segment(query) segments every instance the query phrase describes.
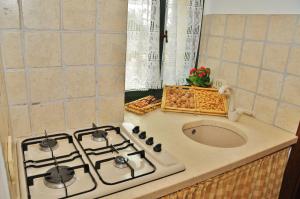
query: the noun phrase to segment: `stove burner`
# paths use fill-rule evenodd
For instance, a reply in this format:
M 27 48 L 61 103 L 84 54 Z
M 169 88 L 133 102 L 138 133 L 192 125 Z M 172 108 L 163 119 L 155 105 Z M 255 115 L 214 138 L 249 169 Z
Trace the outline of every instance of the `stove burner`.
M 128 166 L 126 163 L 128 162 L 128 158 L 123 156 L 116 156 L 114 161 L 114 165 L 118 168 L 124 168 Z
M 39 145 L 40 145 L 40 149 L 43 151 L 50 151 L 50 146 L 52 150 L 54 150 L 58 147 L 58 143 L 55 139 L 49 138 L 45 138 L 47 139 L 42 140 Z
M 58 166 L 52 168 L 47 171 L 48 175 L 44 177 L 44 183 L 47 187 L 51 188 L 56 189 L 64 188 L 64 182 L 66 186 L 69 186 L 74 183 L 76 179 L 74 170 L 67 166 Z
M 108 133 L 106 131 L 100 130 L 98 130 L 94 132 L 93 131 L 92 138 L 95 142 L 96 141 L 101 142 L 101 141 L 105 141 L 105 137 L 106 138 Z

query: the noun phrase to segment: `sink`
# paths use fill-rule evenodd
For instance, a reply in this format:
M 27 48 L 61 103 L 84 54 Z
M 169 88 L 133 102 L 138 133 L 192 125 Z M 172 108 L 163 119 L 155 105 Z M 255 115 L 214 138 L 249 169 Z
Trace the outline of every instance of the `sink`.
M 194 122 L 184 124 L 182 129 L 184 134 L 191 139 L 199 143 L 210 146 L 225 148 L 229 148 L 238 147 L 246 144 L 246 137 L 240 129 L 229 123 L 213 120 L 203 120 Z

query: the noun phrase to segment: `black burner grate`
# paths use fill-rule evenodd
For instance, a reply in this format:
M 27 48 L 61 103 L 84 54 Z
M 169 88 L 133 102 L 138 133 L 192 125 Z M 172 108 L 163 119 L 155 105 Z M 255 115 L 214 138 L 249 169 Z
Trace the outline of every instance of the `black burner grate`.
M 67 198 L 75 196 L 89 192 L 95 190 L 97 186 L 97 184 L 89 169 L 89 165 L 85 164 L 74 143 L 72 136 L 64 133 L 59 134 L 47 135 L 45 130 L 45 136 L 38 137 L 26 139 L 21 143 L 23 155 L 23 164 L 25 169 L 25 173 L 27 189 L 27 193 L 28 199 L 31 199 L 31 195 L 29 187 L 34 185 L 34 180 L 38 178 L 44 178 L 45 185 L 52 188 L 63 188 L 65 191 L 65 196 L 61 198 Z M 42 143 L 45 144 L 44 140 L 54 140 L 57 142 L 57 140 L 67 139 L 69 144 L 72 144 L 75 150 L 69 154 L 64 155 L 56 157 L 54 155 L 52 147 L 48 145 L 51 156 L 52 157 L 44 159 L 36 160 L 25 160 L 25 153 L 30 145 L 38 144 L 41 146 Z M 86 173 L 89 175 L 94 185 L 91 189 L 76 193 L 70 194 L 69 195 L 67 186 L 68 186 L 74 182 L 77 169 L 83 169 L 85 174 Z M 38 168 L 45 167 L 53 165 L 53 167 L 45 173 L 40 174 L 31 176 L 27 176 L 27 168 Z M 79 158 L 83 164 L 77 166 L 69 167 L 58 165 L 61 163 L 65 163 L 70 162 Z M 50 144 L 56 143 L 52 141 L 50 142 L 46 142 L 46 144 L 52 143 Z
M 98 127 L 93 123 L 93 128 L 85 129 L 77 131 L 74 134 L 75 139 L 77 140 L 80 146 L 86 155 L 89 161 L 94 168 L 99 178 L 104 184 L 109 185 L 113 185 L 128 181 L 137 178 L 153 173 L 157 170 L 155 166 L 145 155 L 145 151 L 143 150 L 139 151 L 130 140 L 126 139 L 124 135 L 120 131 L 120 127 L 108 126 L 104 126 Z M 125 155 L 128 157 L 138 155 L 146 161 L 152 168 L 152 170 L 146 173 L 135 175 L 135 169 L 130 165 L 129 161 L 125 161 L 122 163 L 122 169 L 126 165 L 130 170 L 131 174 L 131 178 L 129 178 L 114 182 L 108 182 L 104 180 L 99 172 L 101 168 L 101 164 L 105 162 L 114 161 L 115 164 L 121 160 L 119 151 L 127 148 L 131 147 L 136 151 Z M 82 137 L 92 135 L 94 132 L 104 131 L 108 133 L 108 136 L 110 133 L 114 133 L 120 136 L 124 141 L 117 144 L 109 144 L 107 141 L 105 147 L 95 148 L 84 148 L 82 144 Z M 119 155 L 115 156 L 111 157 L 106 159 L 99 159 L 94 164 L 89 156 L 99 156 L 103 154 L 107 154 L 110 153 L 115 153 Z

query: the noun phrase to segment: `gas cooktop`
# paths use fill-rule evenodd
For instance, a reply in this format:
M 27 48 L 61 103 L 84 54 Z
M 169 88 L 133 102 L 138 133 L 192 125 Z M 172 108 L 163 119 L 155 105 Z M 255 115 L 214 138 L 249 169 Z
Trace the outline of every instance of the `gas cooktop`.
M 79 130 L 72 134 L 67 133 L 49 134 L 45 131 L 43 136 L 26 138 L 18 141 L 19 179 L 20 183 L 21 197 L 30 199 L 66 198 L 100 198 L 106 196 L 155 180 L 183 171 L 185 169 L 184 165 L 180 163 L 156 140 L 138 126 L 128 123 L 123 123 L 121 127 L 109 126 L 97 126 L 93 124 L 92 128 Z

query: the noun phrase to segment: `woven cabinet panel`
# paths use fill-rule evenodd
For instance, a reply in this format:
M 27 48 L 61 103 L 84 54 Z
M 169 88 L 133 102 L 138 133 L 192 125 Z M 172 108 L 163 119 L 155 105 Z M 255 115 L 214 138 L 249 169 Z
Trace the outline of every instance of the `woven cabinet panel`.
M 161 197 L 161 199 L 276 199 L 278 198 L 284 171 L 288 159 L 288 155 L 290 148 L 287 148 L 280 151 L 264 157 L 260 159 L 237 168 L 233 170 L 196 184 L 165 196 Z

